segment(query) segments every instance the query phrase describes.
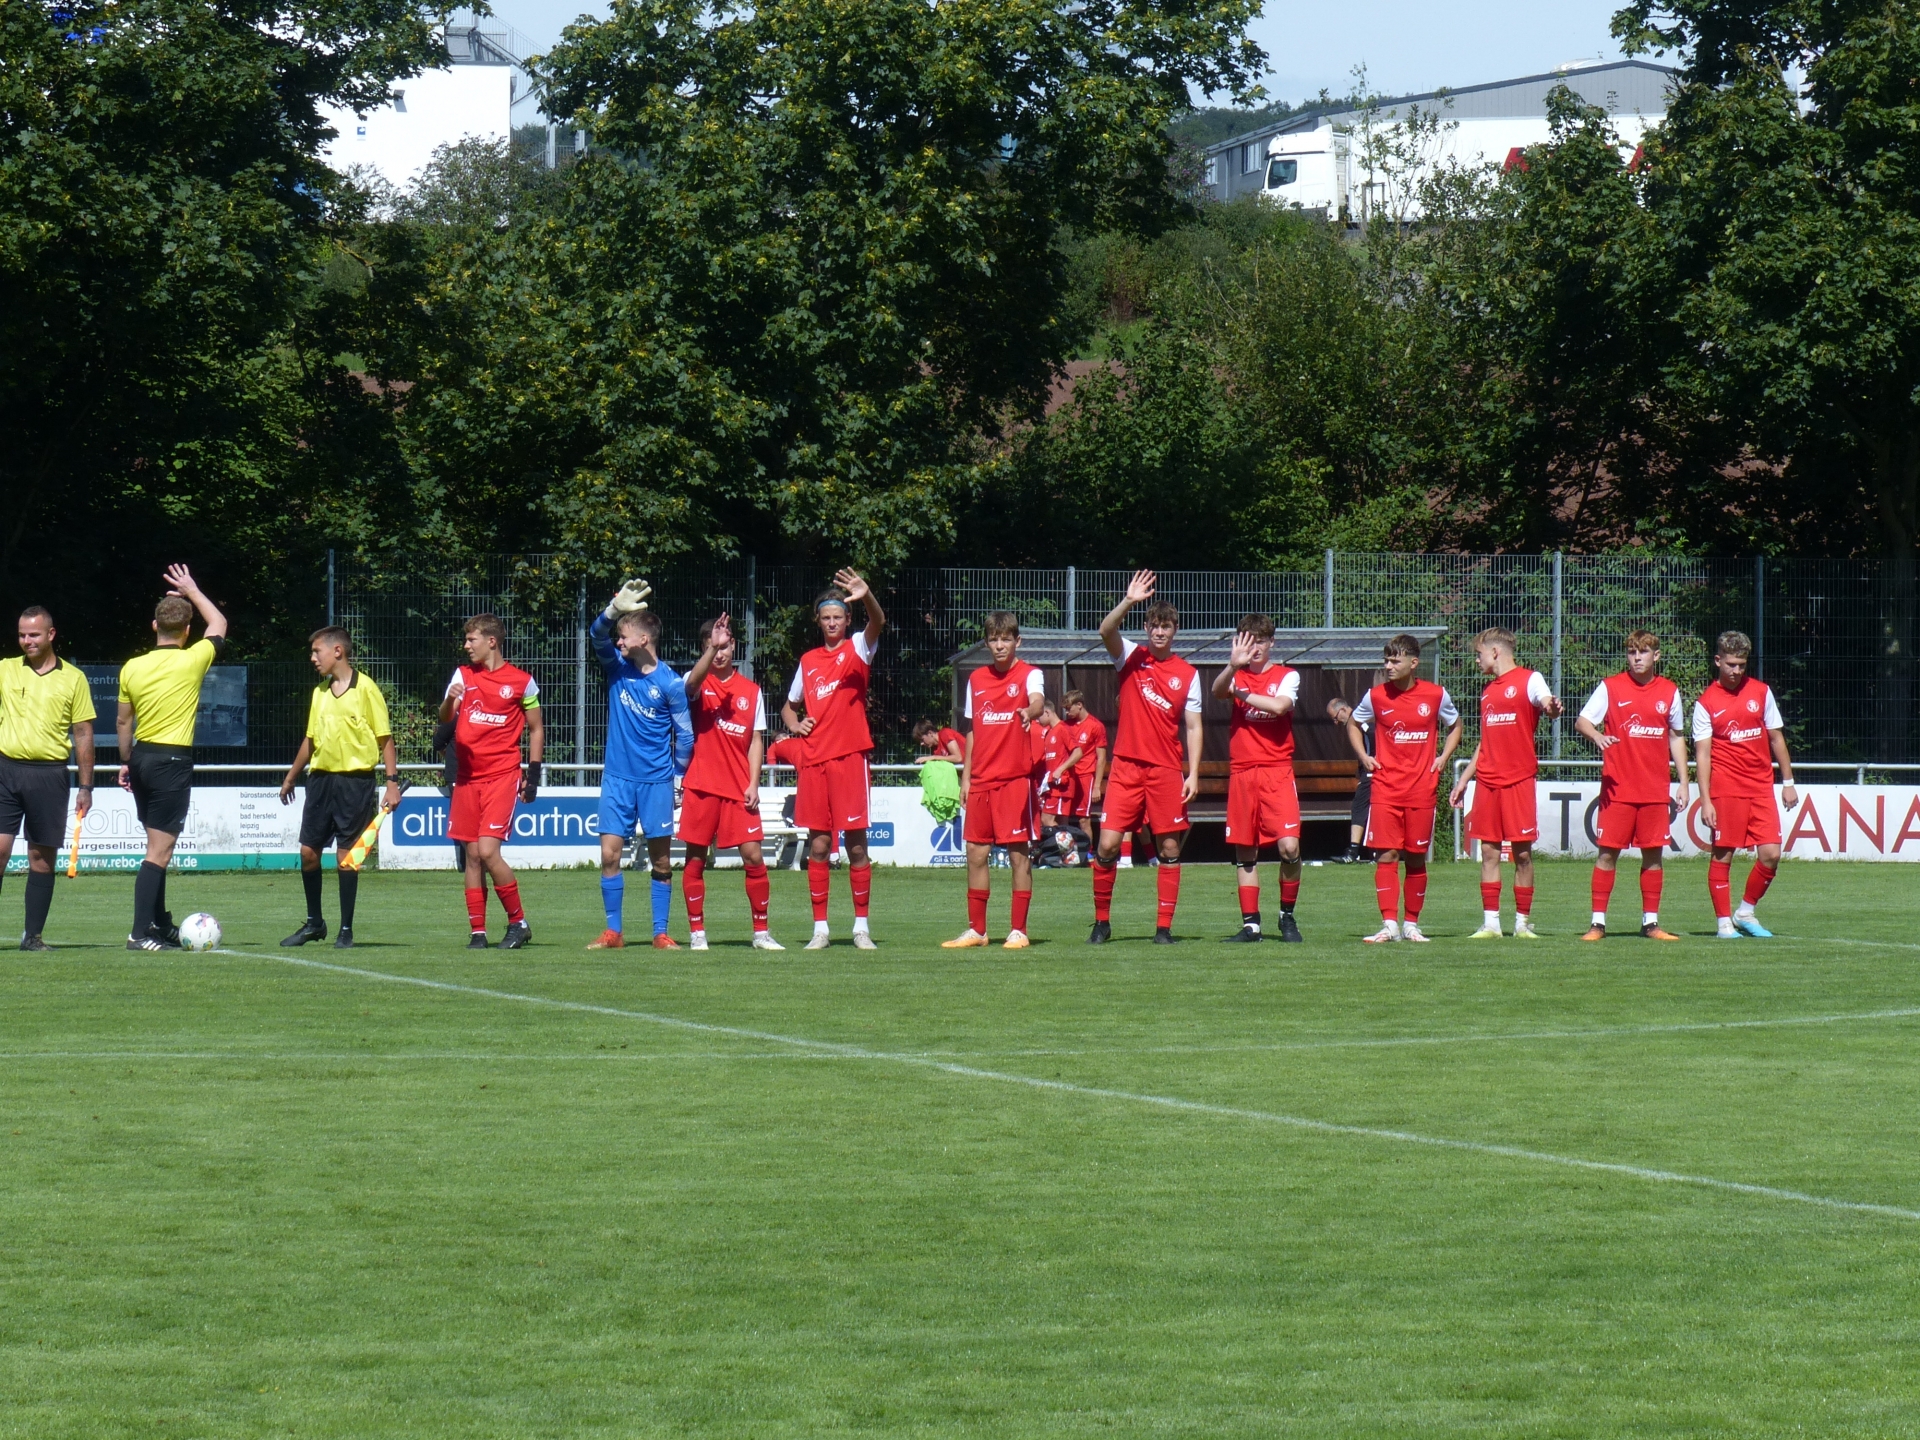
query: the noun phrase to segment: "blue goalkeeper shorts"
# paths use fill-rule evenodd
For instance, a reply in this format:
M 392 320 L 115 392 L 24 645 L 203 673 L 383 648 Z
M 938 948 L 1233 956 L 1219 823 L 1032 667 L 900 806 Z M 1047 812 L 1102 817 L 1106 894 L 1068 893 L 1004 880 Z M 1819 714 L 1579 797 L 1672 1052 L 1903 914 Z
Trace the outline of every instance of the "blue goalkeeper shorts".
M 598 813 L 598 833 L 618 835 L 623 838 L 639 833 L 648 838 L 670 837 L 675 826 L 674 787 L 672 780 L 653 782 L 638 781 L 603 773 Z

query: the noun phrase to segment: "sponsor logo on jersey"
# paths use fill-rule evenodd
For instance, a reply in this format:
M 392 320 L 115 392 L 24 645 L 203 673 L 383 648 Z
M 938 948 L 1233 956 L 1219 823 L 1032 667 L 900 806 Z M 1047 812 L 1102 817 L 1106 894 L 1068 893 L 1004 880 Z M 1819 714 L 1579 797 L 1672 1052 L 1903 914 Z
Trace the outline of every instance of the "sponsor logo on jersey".
M 715 727 L 726 734 L 736 737 L 744 737 L 749 733 L 746 725 L 723 718 L 716 718 Z
M 831 697 L 838 689 L 841 680 L 835 679 L 820 682 L 814 686 L 814 698 L 823 701 Z
M 1483 724 L 1487 726 L 1502 725 L 1516 725 L 1520 719 L 1516 711 L 1483 711 Z
M 1659 740 L 1669 733 L 1666 726 L 1642 722 L 1636 719 L 1628 722 L 1626 733 L 1629 738 Z
M 1740 743 L 1756 739 L 1764 735 L 1765 731 L 1764 727 L 1741 728 L 1729 726 L 1726 738 L 1730 743 Z
M 1171 712 L 1173 707 L 1171 702 L 1142 678 L 1138 688 L 1141 695 L 1150 703 L 1164 712 Z
M 1432 729 L 1417 730 L 1396 728 L 1391 733 L 1394 744 L 1411 744 L 1430 743 L 1433 735 Z
M 509 716 L 505 713 L 488 711 L 475 708 L 467 712 L 466 717 L 470 723 L 483 726 L 503 726 L 507 724 Z
M 979 717 L 980 723 L 987 725 L 1004 725 L 1013 722 L 1017 717 L 1018 711 L 998 711 L 990 709 L 982 709 Z
M 648 720 L 654 720 L 660 718 L 660 712 L 642 702 L 629 690 L 623 688 L 617 691 L 622 706 Z M 650 694 L 657 699 L 659 691 L 651 689 Z

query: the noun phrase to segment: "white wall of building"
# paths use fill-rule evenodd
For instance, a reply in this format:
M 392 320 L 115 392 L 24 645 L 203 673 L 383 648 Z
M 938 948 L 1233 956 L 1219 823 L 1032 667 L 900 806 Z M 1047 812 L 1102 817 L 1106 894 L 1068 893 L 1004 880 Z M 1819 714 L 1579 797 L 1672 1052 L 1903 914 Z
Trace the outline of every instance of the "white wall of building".
M 349 110 L 328 108 L 327 118 L 338 133 L 322 154 L 329 166 L 344 173 L 355 166 L 370 166 L 397 187 L 405 188 L 428 162 L 436 148 L 471 136 L 502 140 L 509 136 L 514 68 L 506 65 L 457 65 L 395 82 L 396 99 L 361 118 Z

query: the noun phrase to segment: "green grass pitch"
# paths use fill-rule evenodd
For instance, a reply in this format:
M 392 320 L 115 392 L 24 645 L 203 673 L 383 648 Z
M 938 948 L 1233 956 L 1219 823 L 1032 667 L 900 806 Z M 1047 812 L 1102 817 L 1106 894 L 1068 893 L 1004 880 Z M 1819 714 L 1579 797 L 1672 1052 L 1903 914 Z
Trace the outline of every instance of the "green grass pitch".
M 524 875 L 534 947 L 469 954 L 453 875 L 369 874 L 353 952 L 275 950 L 302 910 L 294 875 L 176 876 L 171 903 L 220 915 L 232 954 L 144 956 L 123 950 L 129 879 L 61 880 L 45 956 L 0 951 L 0 1437 L 1268 1436 L 1920 1434 L 1920 888 L 1904 866 L 1788 864 L 1762 912 L 1780 939 L 1714 942 L 1701 864 L 1670 867 L 1665 914 L 1687 943 L 1583 943 L 1587 866 L 1542 865 L 1538 943 L 1466 941 L 1479 913 L 1475 867 L 1436 865 L 1425 946 L 1372 947 L 1371 867 L 1309 869 L 1300 908 L 1306 946 L 1216 944 L 1236 923 L 1230 869 L 1190 869 L 1174 948 L 1150 946 L 1153 874 L 1121 874 L 1114 946 L 1090 950 L 1087 875 L 1040 875 L 1031 951 L 941 952 L 965 921 L 959 874 L 877 871 L 876 953 L 799 951 L 809 929 L 800 876 L 775 877 L 776 957 L 750 951 L 737 870 L 711 879 L 712 952 L 585 954 L 600 921 L 592 873 Z M 0 935 L 19 933 L 19 876 L 0 890 Z M 645 932 L 645 878 L 629 877 L 629 932 Z M 1631 862 L 1615 894 L 1618 919 L 1638 908 Z M 835 921 L 845 937 L 845 876 L 835 874 Z

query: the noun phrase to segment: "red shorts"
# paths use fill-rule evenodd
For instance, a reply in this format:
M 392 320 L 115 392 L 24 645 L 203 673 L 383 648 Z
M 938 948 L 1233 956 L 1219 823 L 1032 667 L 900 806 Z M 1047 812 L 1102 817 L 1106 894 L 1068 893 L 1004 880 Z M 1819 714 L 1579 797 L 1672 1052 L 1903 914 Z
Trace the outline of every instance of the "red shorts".
M 518 770 L 487 778 L 459 781 L 454 787 L 449 809 L 447 837 L 451 840 L 470 842 L 483 838 L 507 840 L 521 783 Z
M 1058 816 L 1077 816 L 1085 813 L 1086 794 L 1078 777 L 1070 773 L 1052 784 L 1039 796 L 1039 808 L 1041 813 Z
M 1739 848 L 1782 844 L 1781 818 L 1774 795 L 1770 792 L 1765 798 L 1740 796 L 1712 797 L 1719 824 L 1714 831 L 1714 847 L 1719 848 Z
M 1025 844 L 1032 840 L 1035 831 L 1032 784 L 1026 779 L 1006 781 L 979 781 L 970 783 L 964 815 L 964 840 L 972 844 L 1004 845 Z
M 1224 838 L 1230 845 L 1258 847 L 1284 838 L 1298 838 L 1301 822 L 1295 774 L 1292 765 L 1270 765 L 1230 773 Z
M 763 837 L 763 824 L 758 810 L 750 807 L 741 798 L 718 796 L 692 790 L 684 790 L 677 836 L 686 844 L 701 847 L 711 844 L 723 849 L 760 841 Z
M 794 821 L 796 826 L 812 831 L 864 831 L 869 826 L 869 774 L 867 753 L 855 752 L 816 764 L 798 766 Z
M 1618 801 L 1603 803 L 1599 811 L 1597 844 L 1600 848 L 1617 851 L 1633 848 L 1665 847 L 1670 844 L 1670 805 L 1666 802 L 1644 804 Z
M 1100 821 L 1101 829 L 1130 833 L 1145 827 L 1157 835 L 1183 832 L 1191 828 L 1183 792 L 1184 774 L 1174 767 L 1149 765 L 1127 758 L 1116 756 L 1111 767 Z
M 1369 807 L 1365 843 L 1368 849 L 1419 852 L 1430 850 L 1437 807 L 1432 803 L 1421 805 L 1398 805 L 1375 798 Z
M 1532 843 L 1539 837 L 1536 809 L 1536 786 L 1532 779 L 1512 786 L 1494 786 L 1476 782 L 1467 833 L 1470 838 L 1484 841 Z

